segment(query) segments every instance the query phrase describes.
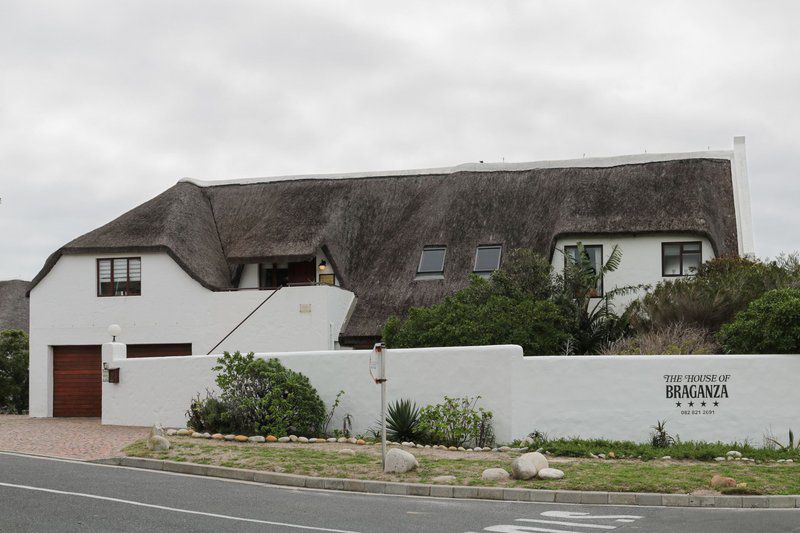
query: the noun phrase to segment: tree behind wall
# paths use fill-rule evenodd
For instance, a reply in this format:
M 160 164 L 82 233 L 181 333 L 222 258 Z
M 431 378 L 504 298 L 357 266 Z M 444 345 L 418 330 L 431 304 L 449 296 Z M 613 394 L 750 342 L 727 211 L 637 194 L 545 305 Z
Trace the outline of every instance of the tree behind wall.
M 406 319 L 391 317 L 387 323 L 384 332 L 384 339 L 388 346 L 398 348 L 506 344 L 519 344 L 525 355 L 560 354 L 568 339 L 571 325 L 560 309 L 550 298 L 554 290 L 550 261 L 529 250 L 520 249 L 511 251 L 502 269 L 494 273 L 489 280 L 474 275 L 469 286 L 438 304 L 428 307 L 411 308 Z
M 25 413 L 28 409 L 28 375 L 29 353 L 28 337 L 26 333 L 20 330 L 5 330 L 0 333 L 0 412 L 13 413 Z

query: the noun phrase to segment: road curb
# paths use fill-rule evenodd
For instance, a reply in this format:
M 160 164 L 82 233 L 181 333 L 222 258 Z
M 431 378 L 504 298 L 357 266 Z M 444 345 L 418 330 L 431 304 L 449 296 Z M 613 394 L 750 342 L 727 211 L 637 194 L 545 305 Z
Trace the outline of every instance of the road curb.
M 274 485 L 378 494 L 485 500 L 608 505 L 722 508 L 800 508 L 800 495 L 748 496 L 723 495 L 719 496 L 698 496 L 683 494 L 629 493 L 489 487 L 442 485 L 317 477 L 180 462 L 134 457 L 117 457 L 92 461 L 93 463 L 255 482 Z

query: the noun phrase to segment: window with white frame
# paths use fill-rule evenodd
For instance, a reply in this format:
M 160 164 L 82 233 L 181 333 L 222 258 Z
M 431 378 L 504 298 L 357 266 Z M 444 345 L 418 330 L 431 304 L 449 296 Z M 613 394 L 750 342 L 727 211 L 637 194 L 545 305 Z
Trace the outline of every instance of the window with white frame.
M 446 246 L 425 246 L 422 251 L 416 277 L 438 277 L 443 276 L 446 252 Z
M 496 270 L 500 267 L 502 249 L 502 245 L 482 245 L 477 247 L 473 272 L 482 275 L 487 275 Z
M 602 271 L 603 259 L 603 245 L 584 245 L 583 248 L 584 255 L 589 261 L 596 275 Z M 570 260 L 573 264 L 577 264 L 579 259 L 579 247 L 575 245 L 564 247 L 565 263 Z M 593 297 L 603 297 L 603 280 L 601 275 L 597 280 L 597 284 L 591 295 Z

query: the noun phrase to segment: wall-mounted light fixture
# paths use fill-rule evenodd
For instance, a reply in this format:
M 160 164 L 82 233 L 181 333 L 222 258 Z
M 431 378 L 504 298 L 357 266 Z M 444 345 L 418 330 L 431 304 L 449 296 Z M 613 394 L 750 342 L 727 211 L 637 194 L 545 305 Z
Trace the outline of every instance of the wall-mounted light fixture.
M 327 264 L 325 260 L 324 259 L 319 263 L 319 267 L 318 267 L 320 271 L 325 271 L 327 268 Z

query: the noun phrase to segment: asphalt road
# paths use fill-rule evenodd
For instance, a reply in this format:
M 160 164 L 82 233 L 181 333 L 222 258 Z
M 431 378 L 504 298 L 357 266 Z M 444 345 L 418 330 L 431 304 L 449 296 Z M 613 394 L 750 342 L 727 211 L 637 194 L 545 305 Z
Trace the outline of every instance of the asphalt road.
M 217 533 L 224 530 L 292 532 L 396 532 L 566 532 L 597 533 L 610 531 L 681 532 L 800 532 L 800 510 L 714 509 L 693 509 L 498 502 L 375 495 L 277 487 L 259 484 L 10 454 L 0 452 L 0 532 L 50 531 L 66 532 L 145 531 L 207 531 Z

